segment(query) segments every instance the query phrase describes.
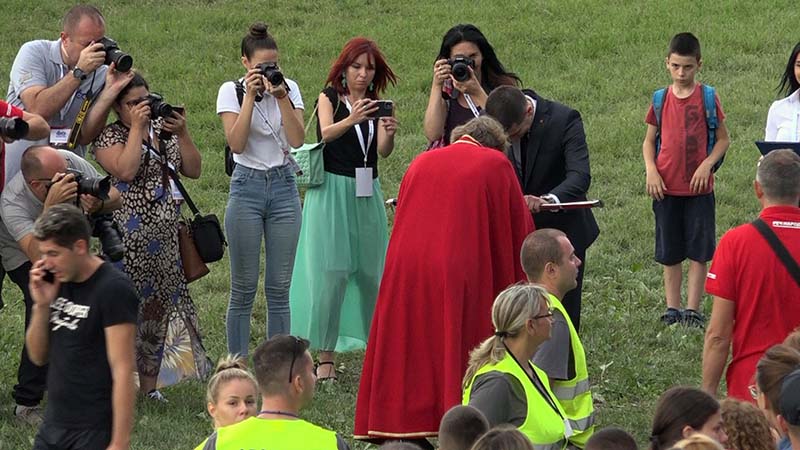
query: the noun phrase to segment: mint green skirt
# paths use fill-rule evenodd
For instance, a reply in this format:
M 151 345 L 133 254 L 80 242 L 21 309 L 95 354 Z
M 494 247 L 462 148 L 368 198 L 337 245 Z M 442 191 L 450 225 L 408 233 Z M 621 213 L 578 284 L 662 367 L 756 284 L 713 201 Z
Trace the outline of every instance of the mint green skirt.
M 303 208 L 302 223 L 290 290 L 291 334 L 310 339 L 312 348 L 327 351 L 345 351 L 365 348 L 383 271 L 388 240 L 386 212 L 379 179 L 373 179 L 373 197 L 355 198 L 356 179 L 326 172 L 324 184 L 306 191 Z

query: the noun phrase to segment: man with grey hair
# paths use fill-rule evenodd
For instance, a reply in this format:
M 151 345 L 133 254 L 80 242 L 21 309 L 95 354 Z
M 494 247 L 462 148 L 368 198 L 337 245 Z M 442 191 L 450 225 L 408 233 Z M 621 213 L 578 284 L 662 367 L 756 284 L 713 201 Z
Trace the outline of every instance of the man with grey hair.
M 33 450 L 102 449 L 127 450 L 130 443 L 136 390 L 134 381 L 135 333 L 138 311 L 138 295 L 130 280 L 109 263 L 92 254 L 89 243 L 91 228 L 83 212 L 73 205 L 59 204 L 47 209 L 36 221 L 33 231 L 41 256 L 30 269 L 29 291 L 33 301 L 31 321 L 26 333 L 26 347 L 31 361 L 40 367 L 49 362 L 48 383 L 49 396 L 44 421 L 34 440 Z
M 791 150 L 776 150 L 766 155 L 759 164 L 754 185 L 755 194 L 763 207 L 758 220 L 729 230 L 722 238 L 716 250 L 706 281 L 706 291 L 713 296 L 712 314 L 706 333 L 703 356 L 703 388 L 712 395 L 716 394 L 732 343 L 732 358 L 726 374 L 728 395 L 743 400 L 752 400 L 748 387 L 760 356 L 771 346 L 782 342 L 788 334 L 800 324 L 800 270 L 797 265 L 800 258 L 800 157 Z

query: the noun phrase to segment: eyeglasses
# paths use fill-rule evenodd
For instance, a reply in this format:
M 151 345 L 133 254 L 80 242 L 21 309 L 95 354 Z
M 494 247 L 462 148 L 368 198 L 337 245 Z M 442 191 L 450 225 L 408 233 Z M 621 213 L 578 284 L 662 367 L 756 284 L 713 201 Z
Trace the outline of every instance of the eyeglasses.
M 293 356 L 290 367 L 289 376 L 289 383 L 292 383 L 293 377 L 293 369 L 295 362 L 299 356 L 303 354 L 308 346 L 308 341 L 304 339 L 300 338 L 296 336 L 291 336 L 294 340 L 295 345 L 293 349 Z M 315 376 L 316 376 L 316 366 L 312 369 Z
M 754 400 L 757 400 L 760 394 L 760 392 L 757 385 L 756 384 L 752 384 L 747 387 L 751 396 Z
M 544 318 L 548 318 L 554 316 L 553 309 L 549 309 L 548 312 L 549 313 L 534 316 L 530 319 L 536 320 Z

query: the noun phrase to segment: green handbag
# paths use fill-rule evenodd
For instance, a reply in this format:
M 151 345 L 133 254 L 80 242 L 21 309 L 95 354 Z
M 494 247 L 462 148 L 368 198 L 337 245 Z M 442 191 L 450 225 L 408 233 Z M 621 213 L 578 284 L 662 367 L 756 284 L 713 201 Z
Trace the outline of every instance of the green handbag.
M 307 189 L 316 187 L 322 184 L 325 178 L 324 169 L 324 163 L 322 151 L 325 146 L 324 142 L 304 144 L 301 147 L 292 149 L 291 153 L 300 168 L 296 175 L 296 183 L 299 188 Z

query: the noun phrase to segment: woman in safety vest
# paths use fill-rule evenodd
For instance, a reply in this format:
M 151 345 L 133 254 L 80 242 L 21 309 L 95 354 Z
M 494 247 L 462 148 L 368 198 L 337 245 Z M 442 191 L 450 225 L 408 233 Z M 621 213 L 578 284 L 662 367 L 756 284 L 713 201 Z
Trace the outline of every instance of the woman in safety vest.
M 492 426 L 507 424 L 515 426 L 530 439 L 536 450 L 560 450 L 565 448 L 571 431 L 564 412 L 550 388 L 547 375 L 530 362 L 540 345 L 550 337 L 553 315 L 549 305 L 547 290 L 535 284 L 518 284 L 508 288 L 498 295 L 492 307 L 492 317 L 495 333 L 471 352 L 469 365 L 464 378 L 463 402 L 479 409 L 487 418 Z

